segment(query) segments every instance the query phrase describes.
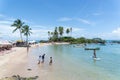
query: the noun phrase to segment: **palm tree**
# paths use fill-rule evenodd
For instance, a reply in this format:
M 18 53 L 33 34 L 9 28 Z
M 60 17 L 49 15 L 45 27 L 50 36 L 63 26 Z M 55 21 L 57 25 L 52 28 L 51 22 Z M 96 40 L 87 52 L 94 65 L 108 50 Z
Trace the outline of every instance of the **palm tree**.
M 22 31 L 22 32 L 26 37 L 26 44 L 28 47 L 28 35 L 29 37 L 32 32 L 30 31 L 32 30 L 28 25 L 24 25 Z
M 53 36 L 54 40 L 54 41 L 58 41 L 58 30 L 56 26 L 55 28 Z
M 50 32 L 51 37 L 50 40 L 51 41 L 53 41 L 54 32 Z
M 49 33 L 53 36 L 54 33 L 53 32 Z
M 19 30 L 20 34 L 21 41 L 23 41 L 22 36 L 22 30 L 24 22 L 23 23 L 20 19 L 16 19 L 18 20 L 15 20 L 13 24 L 10 26 L 15 27 L 15 30 L 14 28 L 13 33 L 17 30 Z
M 63 27 L 61 26 L 59 26 L 59 32 L 60 36 L 62 36 L 64 32 L 63 31 Z
M 70 31 L 68 27 L 66 30 L 66 34 L 68 35 Z
M 48 31 L 49 41 L 50 39 L 50 31 Z

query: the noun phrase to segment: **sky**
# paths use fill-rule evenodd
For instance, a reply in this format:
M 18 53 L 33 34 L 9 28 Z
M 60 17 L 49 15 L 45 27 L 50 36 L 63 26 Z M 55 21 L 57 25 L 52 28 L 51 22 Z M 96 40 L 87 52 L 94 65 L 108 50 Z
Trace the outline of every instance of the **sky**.
M 72 36 L 76 38 L 81 37 L 92 38 L 101 37 L 99 38 L 110 40 L 110 39 L 115 40 L 120 40 L 120 0 L 0 0 L 0 38 L 3 39 L 12 40 L 16 40 L 20 39 L 19 32 L 17 31 L 14 33 L 12 33 L 12 32 L 14 28 L 12 27 L 11 26 L 16 19 L 20 19 L 32 28 L 32 33 L 29 39 L 32 40 L 43 40 L 41 39 L 47 40 L 48 38 L 48 31 L 53 31 L 55 27 L 63 26 L 65 28 L 64 29 L 73 27 L 71 28 L 73 29 L 72 33 Z M 66 37 L 65 31 L 64 34 Z

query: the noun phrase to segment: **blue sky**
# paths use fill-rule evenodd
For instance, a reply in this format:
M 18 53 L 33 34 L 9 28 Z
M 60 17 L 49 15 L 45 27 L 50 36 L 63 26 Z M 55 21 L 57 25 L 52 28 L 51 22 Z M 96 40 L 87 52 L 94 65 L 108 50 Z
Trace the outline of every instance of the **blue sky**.
M 12 32 L 13 28 L 9 26 L 13 23 L 13 21 L 19 18 L 20 19 L 30 26 L 32 29 L 33 34 L 31 35 L 30 39 L 48 39 L 48 35 L 47 32 L 53 30 L 55 26 L 62 26 L 66 28 L 64 29 L 72 27 L 73 29 L 73 33 L 71 34 L 75 37 L 85 37 L 89 38 L 100 37 L 104 39 L 120 39 L 120 1 L 118 0 L 58 0 L 60 1 L 56 0 L 0 0 L 0 38 L 6 39 L 15 40 L 19 39 L 19 32 L 13 33 Z

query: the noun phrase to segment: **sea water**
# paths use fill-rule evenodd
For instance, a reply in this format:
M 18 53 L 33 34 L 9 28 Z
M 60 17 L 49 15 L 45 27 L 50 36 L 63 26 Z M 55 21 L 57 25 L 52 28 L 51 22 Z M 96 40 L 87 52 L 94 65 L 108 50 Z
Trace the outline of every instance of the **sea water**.
M 69 44 L 65 45 L 52 45 L 48 46 L 38 47 L 34 49 L 33 48 L 32 55 L 33 53 L 36 57 L 36 58 L 40 55 L 44 54 L 45 52 L 45 62 L 41 68 L 40 67 L 39 74 L 43 76 L 40 76 L 40 78 L 44 80 L 120 80 L 120 45 L 118 44 L 111 45 L 109 44 L 102 46 L 104 45 L 94 44 L 90 44 L 84 47 L 74 47 L 77 45 L 72 45 Z M 92 56 L 93 56 L 93 51 L 91 50 L 85 50 L 85 47 L 90 48 L 94 48 L 99 47 L 100 49 L 101 50 L 97 50 L 96 53 L 97 57 L 101 60 L 94 60 Z M 49 58 L 52 57 L 53 59 L 53 64 L 51 65 L 49 65 Z

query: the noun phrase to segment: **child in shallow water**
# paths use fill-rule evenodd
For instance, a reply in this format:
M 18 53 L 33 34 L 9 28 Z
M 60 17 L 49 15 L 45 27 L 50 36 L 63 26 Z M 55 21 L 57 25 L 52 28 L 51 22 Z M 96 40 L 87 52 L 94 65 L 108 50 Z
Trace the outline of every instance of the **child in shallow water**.
M 52 63 L 52 57 L 50 57 L 50 60 L 49 65 L 53 64 Z
M 41 58 L 41 54 L 38 59 L 38 64 L 40 64 Z

